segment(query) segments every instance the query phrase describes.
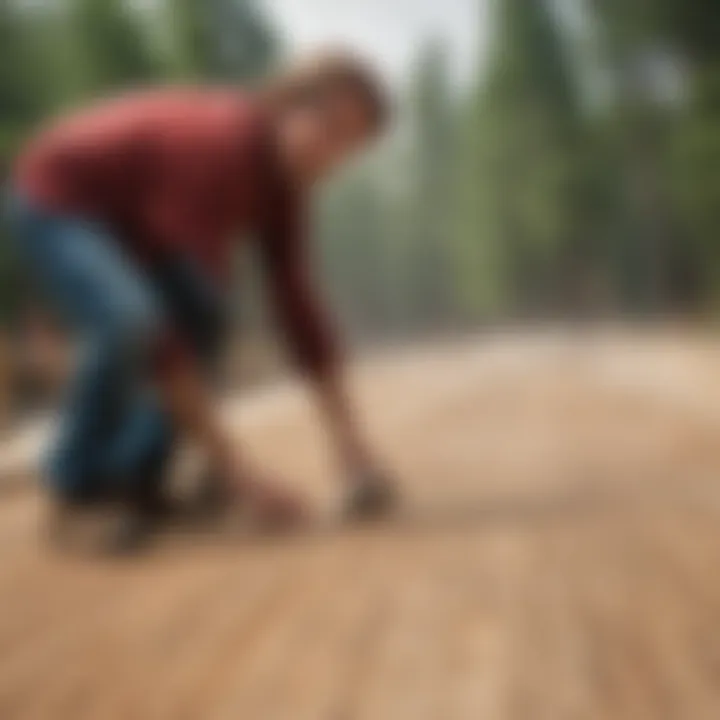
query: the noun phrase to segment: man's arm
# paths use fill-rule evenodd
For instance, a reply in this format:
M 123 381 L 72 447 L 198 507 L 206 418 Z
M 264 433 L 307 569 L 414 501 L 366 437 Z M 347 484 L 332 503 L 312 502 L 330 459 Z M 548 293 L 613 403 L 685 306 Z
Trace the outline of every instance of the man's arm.
M 239 499 L 263 522 L 287 524 L 296 522 L 306 514 L 301 502 L 278 485 L 270 482 L 254 468 L 250 466 L 234 440 L 225 429 L 216 410 L 213 395 L 198 364 L 177 336 L 168 335 L 161 347 L 158 359 L 160 365 L 156 377 L 164 405 L 180 429 L 204 451 L 220 484 L 214 490 L 230 500 Z
M 240 453 L 231 441 L 217 414 L 213 397 L 204 375 L 193 353 L 189 352 L 184 343 L 177 334 L 168 332 L 159 349 L 156 380 L 164 405 L 176 423 L 179 430 L 199 446 L 227 483 L 237 483 L 240 479 Z
M 199 446 L 217 475 L 230 488 L 237 490 L 242 478 L 240 454 L 222 424 L 215 407 L 215 401 L 200 360 L 203 351 L 198 337 L 193 337 L 199 329 L 188 327 L 188 304 L 194 310 L 209 301 L 204 296 L 202 304 L 194 299 L 198 291 L 197 281 L 190 282 L 191 271 L 185 266 L 191 262 L 188 258 L 169 250 L 173 247 L 195 248 L 201 244 L 199 239 L 216 233 L 211 214 L 200 201 L 191 204 L 179 202 L 177 193 L 190 191 L 177 185 L 156 200 L 150 217 L 149 246 L 153 280 L 169 310 L 168 325 L 158 342 L 154 377 L 165 409 L 172 417 L 179 431 Z M 208 318 L 201 320 L 207 324 Z
M 260 245 L 266 272 L 268 289 L 275 312 L 291 353 L 299 367 L 317 390 L 319 402 L 336 449 L 350 481 L 362 482 L 371 474 L 375 474 L 374 462 L 362 436 L 349 398 L 343 370 L 342 354 L 324 304 L 321 300 L 313 282 L 303 223 L 287 217 L 284 222 L 276 224 L 272 232 L 262 238 Z

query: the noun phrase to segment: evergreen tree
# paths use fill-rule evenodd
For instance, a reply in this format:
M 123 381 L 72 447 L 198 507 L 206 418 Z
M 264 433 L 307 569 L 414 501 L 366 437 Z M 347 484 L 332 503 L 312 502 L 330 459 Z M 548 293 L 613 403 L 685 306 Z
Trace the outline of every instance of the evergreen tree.
M 178 73 L 183 78 L 207 78 L 221 80 L 247 81 L 263 75 L 277 58 L 278 44 L 274 33 L 255 0 L 166 0 L 168 18 L 173 29 L 172 40 Z
M 77 94 L 82 96 L 102 94 L 112 90 L 134 86 L 158 79 L 161 74 L 161 65 L 137 16 L 126 0 L 71 0 L 69 21 L 76 68 Z
M 16 149 L 47 108 L 47 98 L 43 92 L 42 69 L 33 53 L 33 18 L 13 0 L 0 0 L 0 188 L 4 187 Z M 15 310 L 25 285 L 9 239 L 5 223 L 0 221 L 0 320 L 5 321 Z M 4 219 L 0 211 L 0 220 Z
M 578 165 L 580 119 L 573 79 L 569 73 L 561 32 L 547 4 L 543 1 L 503 0 L 496 7 L 496 31 L 488 71 L 469 106 L 465 141 L 465 182 L 471 195 L 465 198 L 461 210 L 468 215 L 462 222 L 462 246 L 471 251 L 473 241 L 481 250 L 469 253 L 470 261 L 491 263 L 494 278 L 491 293 L 471 293 L 465 279 L 465 298 L 484 304 L 486 311 L 497 311 L 498 304 L 507 304 L 522 313 L 547 311 L 557 304 L 568 265 L 576 261 Z M 476 267 L 477 278 L 489 275 Z
M 0 169 L 4 170 L 8 163 L 11 155 L 20 139 L 27 129 L 44 110 L 43 98 L 37 91 L 40 85 L 39 68 L 31 54 L 30 35 L 32 28 L 27 16 L 21 10 L 15 0 L 0 0 Z M 4 171 L 0 175 L 0 181 L 4 176 Z
M 422 49 L 416 69 L 411 95 L 413 153 L 410 165 L 410 195 L 408 208 L 409 234 L 406 261 L 407 283 L 411 312 L 415 317 L 415 324 L 436 327 L 449 319 L 454 305 L 452 241 L 450 227 L 454 172 L 454 148 L 453 137 L 454 111 L 449 85 L 446 49 L 439 41 L 431 41 Z
M 717 110 L 718 56 L 716 4 L 702 0 L 643 0 L 637 3 L 594 0 L 593 7 L 614 89 L 612 112 L 615 127 L 614 144 L 617 195 L 616 223 L 622 236 L 618 266 L 624 297 L 643 310 L 658 310 L 717 292 L 720 287 L 716 271 L 717 259 L 713 251 L 716 228 L 713 207 L 720 191 L 720 174 L 712 172 L 712 158 L 718 156 L 717 125 L 720 115 Z M 662 81 L 673 68 L 677 76 L 682 66 L 685 91 L 663 102 Z
M 376 336 L 386 331 L 391 324 L 390 295 L 391 269 L 386 261 L 388 243 L 387 226 L 387 210 L 377 165 L 371 160 L 355 168 L 329 188 L 323 199 L 319 214 L 319 232 L 328 289 L 341 316 L 345 319 L 350 330 L 364 337 Z
M 687 262 L 692 267 L 691 278 L 701 284 L 697 295 L 704 296 L 716 312 L 720 306 L 720 248 L 717 238 L 720 225 L 720 31 L 720 5 L 710 0 L 662 0 L 654 8 L 659 33 L 690 71 L 686 105 L 683 109 L 672 140 L 670 175 L 680 221 L 687 233 L 684 243 Z

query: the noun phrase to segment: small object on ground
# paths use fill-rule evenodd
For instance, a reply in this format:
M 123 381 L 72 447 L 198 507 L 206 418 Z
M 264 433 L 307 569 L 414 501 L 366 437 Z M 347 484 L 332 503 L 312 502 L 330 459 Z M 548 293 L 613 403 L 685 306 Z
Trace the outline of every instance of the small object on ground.
M 116 502 L 101 503 L 97 502 L 90 503 L 61 499 L 55 499 L 52 505 L 47 527 L 50 541 L 56 547 L 63 550 L 85 554 L 107 556 L 120 556 L 134 554 L 147 546 L 158 524 L 148 514 L 129 504 Z
M 398 506 L 399 500 L 397 490 L 393 482 L 385 477 L 378 475 L 371 475 L 364 478 L 352 487 L 346 501 L 344 514 L 350 520 L 369 520 L 380 519 L 393 513 Z
M 121 508 L 114 517 L 112 517 L 105 530 L 105 534 L 99 547 L 100 552 L 106 555 L 120 557 L 134 554 L 147 548 L 158 526 L 157 521 L 144 513 L 132 508 Z
M 208 521 L 220 519 L 233 507 L 237 508 L 243 500 L 232 495 L 226 485 L 213 474 L 209 473 L 202 477 L 196 490 L 186 501 L 187 514 L 191 520 Z

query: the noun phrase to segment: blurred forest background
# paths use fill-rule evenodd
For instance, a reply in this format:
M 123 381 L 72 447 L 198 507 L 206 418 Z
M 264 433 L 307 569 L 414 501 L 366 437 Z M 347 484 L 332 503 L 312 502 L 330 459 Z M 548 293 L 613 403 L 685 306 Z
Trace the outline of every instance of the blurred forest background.
M 720 2 L 705 0 L 493 0 L 489 50 L 470 86 L 459 89 L 448 80 L 448 48 L 432 37 L 418 48 L 414 74 L 398 92 L 398 128 L 377 150 L 327 189 L 318 207 L 319 252 L 327 289 L 354 338 L 364 343 L 457 332 L 508 322 L 603 317 L 712 316 L 720 302 Z M 0 169 L 7 175 L 17 148 L 40 120 L 96 96 L 129 86 L 170 81 L 250 82 L 264 76 L 288 53 L 260 0 L 0 0 Z M 25 284 L 6 243 L 1 243 L 0 311 L 9 324 L 24 312 Z M 248 333 L 263 335 L 265 325 L 252 292 L 238 303 Z

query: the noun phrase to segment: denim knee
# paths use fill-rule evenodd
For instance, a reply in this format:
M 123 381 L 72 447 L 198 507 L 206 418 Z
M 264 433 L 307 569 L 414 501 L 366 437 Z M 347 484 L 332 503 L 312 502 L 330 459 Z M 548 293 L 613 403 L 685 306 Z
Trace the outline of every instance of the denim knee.
M 146 304 L 138 304 L 125 308 L 108 319 L 101 330 L 99 337 L 95 337 L 108 350 L 118 354 L 116 358 L 132 362 L 143 362 L 149 359 L 153 347 L 162 329 L 160 314 L 150 302 Z

